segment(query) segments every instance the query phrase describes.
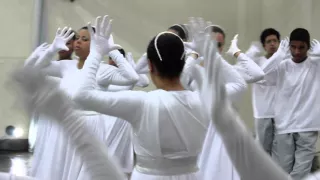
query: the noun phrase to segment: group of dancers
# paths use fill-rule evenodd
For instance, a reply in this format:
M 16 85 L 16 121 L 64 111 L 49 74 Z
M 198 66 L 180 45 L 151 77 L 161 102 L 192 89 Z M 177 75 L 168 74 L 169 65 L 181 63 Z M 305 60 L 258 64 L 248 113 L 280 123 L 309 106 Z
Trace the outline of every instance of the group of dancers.
M 22 66 L 17 67 L 8 78 L 11 90 L 24 111 L 38 119 L 38 128 L 30 177 L 20 177 L 4 173 L 0 175 L 2 179 L 75 180 L 123 180 L 127 179 L 138 180 L 278 180 L 292 179 L 296 180 L 320 178 L 320 174 L 309 175 L 315 153 L 320 122 L 317 118 L 320 112 L 316 109 L 320 99 L 317 95 L 319 84 L 320 43 L 316 40 L 310 41 L 310 35 L 306 29 L 300 28 L 293 30 L 289 37 L 281 40 L 279 32 L 271 28 L 264 30 L 260 38 L 262 46 L 258 43 L 253 43 L 247 52 L 242 52 L 237 45 L 239 35 L 235 35 L 226 53 L 236 58 L 238 62 L 234 65 L 229 64 L 221 55 L 225 42 L 225 33 L 222 27 L 205 21 L 201 18 L 190 18 L 189 24 L 176 24 L 152 38 L 145 52 L 136 64 L 131 53 L 125 53 L 121 45 L 115 44 L 112 35 L 112 20 L 107 16 L 96 18 L 94 28 L 90 23 L 76 32 L 66 27 L 58 30 L 52 43 L 39 45 Z M 234 103 L 240 100 L 249 83 L 253 83 L 253 104 L 257 138 L 252 137 L 234 108 Z M 149 92 L 132 90 L 136 86 L 145 87 L 149 85 L 148 73 L 157 89 Z M 71 60 L 72 48 L 77 56 L 76 60 Z M 109 63 L 103 62 L 105 56 L 109 56 Z M 53 60 L 58 53 L 59 61 Z M 262 56 L 263 51 L 267 52 Z

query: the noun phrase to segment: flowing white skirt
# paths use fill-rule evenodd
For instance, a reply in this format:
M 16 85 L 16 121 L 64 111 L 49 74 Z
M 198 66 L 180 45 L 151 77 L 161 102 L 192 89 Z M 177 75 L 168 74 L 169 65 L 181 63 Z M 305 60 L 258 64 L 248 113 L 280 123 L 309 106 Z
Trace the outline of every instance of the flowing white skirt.
M 40 114 L 38 124 L 37 143 L 35 147 L 33 161 L 32 163 L 31 176 L 51 180 L 61 179 L 62 180 L 83 180 L 87 179 L 87 172 L 81 157 L 76 152 L 76 150 L 67 135 L 59 124 Z M 131 140 L 131 126 L 126 122 L 121 120 L 117 120 L 117 118 L 99 114 L 95 114 L 91 115 L 85 115 L 85 120 L 80 122 L 79 126 L 88 126 L 92 133 L 87 136 L 95 136 L 106 144 L 106 151 L 108 150 L 111 157 L 114 157 L 125 173 L 131 173 L 134 165 L 133 159 L 134 161 L 133 146 Z
M 226 150 L 222 140 L 219 134 L 216 130 L 214 126 L 210 123 L 203 146 L 202 152 L 198 160 L 198 163 L 203 180 L 241 180 L 229 157 Z
M 36 141 L 37 135 L 38 120 L 38 116 L 35 112 L 31 118 L 28 135 L 29 149 L 30 152 L 33 152 Z
M 0 180 L 35 180 L 34 178 L 30 177 L 22 176 L 18 176 L 7 173 L 0 173 Z
M 82 159 L 76 152 L 76 150 L 68 137 L 66 132 L 64 132 L 62 127 L 57 122 L 49 120 L 51 119 L 40 114 L 38 124 L 37 143 L 35 147 L 33 160 L 31 172 L 31 176 L 36 177 L 40 179 L 55 180 L 71 180 L 86 179 L 86 169 L 83 165 Z M 106 120 L 104 115 L 96 114 L 94 115 L 86 115 L 84 121 L 78 121 L 82 123 L 78 126 L 88 126 L 92 133 L 87 136 L 96 136 L 99 140 L 104 141 L 106 134 Z
M 134 165 L 134 152 L 132 140 L 132 133 L 131 124 L 121 119 L 115 117 L 109 116 L 105 117 L 108 118 L 108 123 L 106 123 L 106 130 L 107 128 L 106 136 L 106 140 L 105 140 L 108 150 L 109 156 L 114 158 L 115 160 L 119 165 L 124 173 L 132 173 Z

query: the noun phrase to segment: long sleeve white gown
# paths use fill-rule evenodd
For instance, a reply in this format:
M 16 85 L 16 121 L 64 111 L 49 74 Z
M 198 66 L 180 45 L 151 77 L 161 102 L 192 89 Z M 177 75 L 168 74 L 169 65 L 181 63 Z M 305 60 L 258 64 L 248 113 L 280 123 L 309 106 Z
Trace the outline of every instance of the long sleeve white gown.
M 133 172 L 131 179 L 134 180 L 142 179 L 149 180 L 189 180 L 198 179 L 197 157 L 200 152 L 206 129 L 209 121 L 202 116 L 198 93 L 185 90 L 183 91 L 171 91 L 157 90 L 149 92 L 135 91 L 105 92 L 99 91 L 94 89 L 94 80 L 99 64 L 99 57 L 94 54 L 90 54 L 83 68 L 83 78 L 81 87 L 74 96 L 74 100 L 79 104 L 86 109 L 93 110 L 105 114 L 116 116 L 129 122 L 132 126 L 134 147 L 137 159 L 137 163 Z
M 204 180 L 210 180 L 215 179 L 220 180 L 236 180 L 241 179 L 233 166 L 231 161 L 225 149 L 224 145 L 220 136 L 216 131 L 214 124 L 210 123 L 207 131 L 202 150 L 201 154 L 199 157 L 198 162 L 201 174 Z M 234 101 L 238 100 L 246 89 L 247 88 L 245 80 L 241 76 L 234 66 L 230 65 L 228 62 L 223 59 L 221 55 L 216 55 L 217 58 L 221 59 L 225 84 L 229 98 Z M 194 90 L 199 91 L 203 83 L 204 77 L 204 68 L 195 63 L 196 60 L 191 57 L 189 57 L 186 62 L 184 70 L 184 78 L 188 77 L 192 80 L 185 86 L 191 86 L 190 88 Z M 182 82 L 186 82 L 186 80 L 182 80 Z M 199 83 L 199 87 L 195 86 Z
M 49 117 L 61 127 L 69 138 L 72 145 L 82 159 L 84 164 L 83 169 L 82 170 L 87 172 L 83 178 L 87 180 L 103 180 L 107 179 L 124 180 L 125 177 L 121 170 L 108 155 L 105 145 L 98 137 L 90 135 L 92 130 L 84 123 L 82 123 L 88 119 L 73 105 L 73 103 L 65 92 L 59 88 L 59 84 L 46 76 L 38 69 L 34 68 L 24 67 L 24 68 L 15 70 L 11 79 L 12 91 L 15 92 L 15 97 L 20 100 L 24 111 L 30 114 L 36 110 L 36 111 Z M 27 178 L 19 178 L 8 174 L 0 175 L 1 178 L 12 176 L 11 179 L 29 179 Z M 46 177 L 42 178 L 34 178 L 40 180 L 48 179 L 50 177 Z M 55 162 L 47 162 L 51 164 Z M 69 167 L 72 169 L 77 167 Z
M 36 158 L 34 160 L 32 168 L 32 175 L 41 178 L 45 177 L 45 178 L 54 180 L 58 179 L 64 180 L 85 179 L 86 173 L 82 169 L 83 163 L 80 156 L 76 152 L 73 146 L 69 143 L 70 139 L 65 137 L 65 133 L 54 121 L 50 121 L 51 116 L 43 118 L 44 119 L 48 118 L 49 123 L 44 123 L 45 127 L 38 127 L 44 129 L 43 133 L 47 133 L 44 140 L 45 145 L 39 149 L 36 145 L 35 154 Z M 78 61 L 74 60 L 67 60 L 63 61 L 51 61 L 45 68 L 41 69 L 49 75 L 57 77 L 61 77 L 60 86 L 68 95 L 72 94 L 76 87 L 80 78 L 80 69 L 77 68 Z M 131 84 L 137 80 L 136 74 L 131 74 L 127 71 L 131 68 L 128 62 L 123 62 L 123 68 L 117 68 L 107 65 L 103 65 L 99 74 L 104 71 L 110 72 L 105 76 L 110 78 L 104 78 L 105 83 L 121 85 L 126 85 Z M 102 141 L 105 141 L 106 133 L 109 129 L 105 128 L 109 126 L 104 115 L 91 111 L 81 111 L 81 114 L 87 119 L 81 122 L 91 129 L 91 134 L 97 137 Z M 95 88 L 99 88 L 96 82 Z M 37 135 L 41 137 L 41 134 Z
M 105 115 L 106 121 L 107 127 L 106 136 L 105 142 L 108 148 L 109 155 L 117 160 L 120 165 L 125 173 L 132 173 L 134 165 L 134 155 L 132 139 L 132 135 L 131 124 L 117 117 Z M 121 86 L 105 84 L 108 83 L 109 76 L 109 72 L 106 70 L 99 74 L 97 80 L 99 85 L 103 87 L 105 91 L 110 91 L 114 92 L 128 90 L 132 90 L 135 85 L 145 86 L 149 83 L 147 77 L 143 74 L 139 75 L 139 79 L 137 84 L 133 84 L 125 86 Z M 118 62 L 126 61 L 122 54 L 115 50 L 108 54 L 120 67 L 122 64 Z M 135 62 L 129 62 L 133 68 L 135 68 L 135 64 L 131 64 Z

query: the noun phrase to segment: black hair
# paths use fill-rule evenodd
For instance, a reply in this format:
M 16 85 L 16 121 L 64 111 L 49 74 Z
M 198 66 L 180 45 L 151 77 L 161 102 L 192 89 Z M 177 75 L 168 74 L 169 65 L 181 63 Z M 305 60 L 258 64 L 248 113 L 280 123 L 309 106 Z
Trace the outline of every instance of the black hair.
M 290 42 L 293 41 L 300 41 L 305 42 L 308 46 L 309 49 L 310 47 L 310 35 L 308 31 L 309 30 L 307 30 L 303 28 L 297 28 L 293 30 L 290 35 Z
M 166 32 L 168 33 L 164 33 L 160 34 L 152 39 L 149 44 L 147 48 L 147 56 L 151 63 L 154 69 L 155 68 L 156 69 L 160 76 L 166 78 L 170 79 L 179 78 L 185 64 L 184 45 L 181 39 L 176 35 L 172 33 Z M 160 55 L 160 57 L 159 58 L 158 51 Z
M 70 34 L 73 33 L 74 33 L 74 36 L 70 39 L 72 40 L 76 40 L 77 33 L 73 30 L 72 29 Z
M 119 52 L 125 57 L 126 57 L 126 54 L 124 49 L 118 49 Z M 88 26 L 83 26 L 85 27 L 80 28 L 80 30 L 88 30 Z M 96 31 L 95 27 L 92 27 L 94 34 Z
M 126 53 L 124 49 L 116 49 L 124 56 L 122 57 L 126 58 Z M 109 55 L 109 60 L 113 60 L 112 59 Z
M 119 52 L 125 57 L 126 57 L 126 53 L 124 49 L 118 49 Z
M 264 45 L 267 37 L 271 35 L 275 35 L 280 42 L 280 33 L 276 30 L 272 28 L 266 28 L 268 29 L 264 29 L 262 32 L 260 36 L 260 41 L 262 45 Z
M 180 24 L 176 24 L 168 28 L 169 31 L 170 29 L 178 32 L 178 36 L 183 40 L 186 41 L 188 40 L 188 32 L 186 27 L 184 26 L 186 25 Z
M 80 30 L 88 30 L 88 26 L 83 26 L 85 27 L 80 28 Z M 94 34 L 96 31 L 95 27 L 92 27 Z
M 211 27 L 211 31 L 215 33 L 221 33 L 221 35 L 222 33 L 224 40 L 226 36 L 224 31 L 221 27 L 213 25 Z

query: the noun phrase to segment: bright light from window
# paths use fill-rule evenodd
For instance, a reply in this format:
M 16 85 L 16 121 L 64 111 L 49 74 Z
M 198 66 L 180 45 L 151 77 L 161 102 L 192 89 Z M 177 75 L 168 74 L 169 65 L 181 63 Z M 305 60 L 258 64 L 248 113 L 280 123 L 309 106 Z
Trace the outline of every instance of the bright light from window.
M 22 137 L 24 133 L 23 129 L 19 128 L 15 128 L 13 132 L 13 136 L 17 138 Z

